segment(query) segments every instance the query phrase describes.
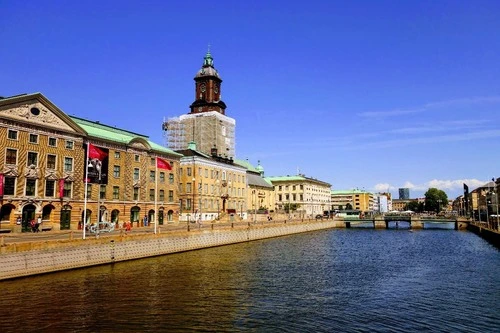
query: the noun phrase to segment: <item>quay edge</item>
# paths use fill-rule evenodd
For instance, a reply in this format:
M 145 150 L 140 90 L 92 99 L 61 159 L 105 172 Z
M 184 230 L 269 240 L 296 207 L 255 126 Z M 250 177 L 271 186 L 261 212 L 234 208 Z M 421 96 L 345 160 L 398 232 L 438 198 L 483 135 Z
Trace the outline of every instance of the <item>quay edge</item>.
M 467 227 L 467 230 L 472 232 L 484 239 L 486 240 L 493 245 L 500 249 L 500 232 L 496 230 L 493 230 L 489 228 L 487 228 L 476 223 L 469 223 Z
M 5 280 L 60 271 L 114 263 L 118 262 L 176 253 L 193 250 L 239 243 L 257 240 L 338 227 L 339 221 L 333 220 L 325 221 L 291 222 L 281 224 L 264 226 L 252 225 L 232 229 L 198 230 L 169 233 L 130 235 L 121 235 L 84 240 L 60 241 L 20 244 L 11 244 L 0 248 L 0 280 Z

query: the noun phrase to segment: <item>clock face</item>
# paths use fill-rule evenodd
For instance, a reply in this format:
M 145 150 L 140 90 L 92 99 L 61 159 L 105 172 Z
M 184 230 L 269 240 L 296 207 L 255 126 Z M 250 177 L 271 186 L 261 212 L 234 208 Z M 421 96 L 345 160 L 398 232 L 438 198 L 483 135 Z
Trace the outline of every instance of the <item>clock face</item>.
M 206 91 L 206 87 L 205 84 L 201 84 L 200 87 L 201 92 L 205 92 Z
M 218 93 L 219 91 L 218 85 L 215 85 L 214 90 L 215 93 Z

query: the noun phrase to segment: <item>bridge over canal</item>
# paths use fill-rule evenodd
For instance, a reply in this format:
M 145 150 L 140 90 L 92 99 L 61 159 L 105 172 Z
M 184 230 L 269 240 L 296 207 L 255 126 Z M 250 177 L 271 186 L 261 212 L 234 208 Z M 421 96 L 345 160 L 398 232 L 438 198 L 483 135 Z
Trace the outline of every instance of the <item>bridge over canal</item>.
M 469 222 L 465 219 L 457 218 L 425 217 L 406 215 L 385 215 L 387 216 L 367 217 L 363 218 L 355 217 L 344 217 L 343 221 L 347 229 L 358 224 L 372 223 L 375 229 L 383 229 L 381 228 L 389 229 L 391 221 L 396 223 L 397 228 L 400 222 L 407 222 L 410 229 L 424 229 L 426 224 L 430 225 L 434 224 L 453 223 L 455 230 L 466 229 Z

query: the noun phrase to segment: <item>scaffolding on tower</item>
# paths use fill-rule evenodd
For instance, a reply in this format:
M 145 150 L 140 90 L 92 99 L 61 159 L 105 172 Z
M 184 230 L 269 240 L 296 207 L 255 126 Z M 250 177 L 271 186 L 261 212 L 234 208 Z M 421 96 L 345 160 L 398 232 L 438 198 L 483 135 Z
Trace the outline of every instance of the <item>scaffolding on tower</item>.
M 163 122 L 163 126 L 165 146 L 173 150 L 178 150 L 187 149 L 189 142 L 194 141 L 196 144 L 197 150 L 209 154 L 214 145 L 218 150 L 220 155 L 224 157 L 235 157 L 235 120 L 233 119 L 214 111 L 195 114 L 188 114 L 177 117 L 169 118 Z

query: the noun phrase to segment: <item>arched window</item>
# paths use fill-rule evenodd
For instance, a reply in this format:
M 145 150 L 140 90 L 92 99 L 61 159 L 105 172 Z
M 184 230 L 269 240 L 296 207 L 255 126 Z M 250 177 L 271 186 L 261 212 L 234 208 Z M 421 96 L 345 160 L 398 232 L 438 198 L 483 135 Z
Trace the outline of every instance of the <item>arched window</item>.
M 45 206 L 44 206 L 42 210 L 42 220 L 45 221 L 49 221 L 51 217 L 52 210 L 56 208 L 52 205 L 50 204 Z
M 130 222 L 139 222 L 140 216 L 140 208 L 137 206 L 135 206 L 131 208 L 130 213 Z
M 158 221 L 159 225 L 163 225 L 164 221 L 164 210 L 162 209 L 160 209 L 158 213 Z
M 10 217 L 14 206 L 10 204 L 6 204 L 2 206 L 0 210 L 0 221 L 10 221 Z
M 111 212 L 111 222 L 114 223 L 118 223 L 119 221 L 119 210 L 115 209 Z

